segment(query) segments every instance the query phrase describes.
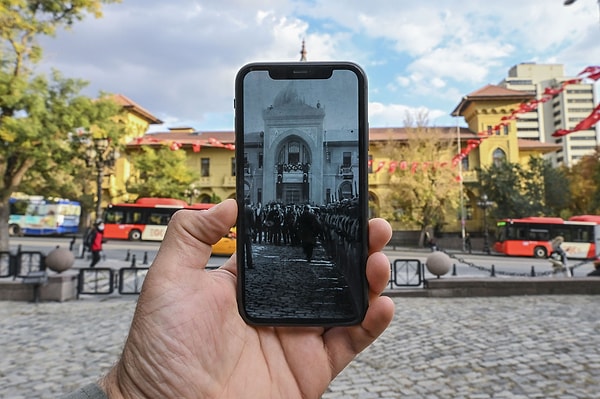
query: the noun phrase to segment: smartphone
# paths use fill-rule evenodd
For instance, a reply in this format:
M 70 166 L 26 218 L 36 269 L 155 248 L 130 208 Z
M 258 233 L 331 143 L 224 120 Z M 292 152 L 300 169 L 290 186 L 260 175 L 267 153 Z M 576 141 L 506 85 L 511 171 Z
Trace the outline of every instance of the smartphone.
M 367 216 L 368 195 L 367 172 L 368 130 L 367 113 L 367 77 L 359 65 L 347 62 L 300 62 L 296 63 L 255 63 L 244 66 L 237 74 L 235 84 L 236 194 L 238 204 L 237 239 L 238 306 L 240 313 L 247 323 L 255 325 L 305 325 L 320 326 L 349 325 L 361 323 L 368 305 L 368 288 L 365 273 L 366 260 L 368 255 Z

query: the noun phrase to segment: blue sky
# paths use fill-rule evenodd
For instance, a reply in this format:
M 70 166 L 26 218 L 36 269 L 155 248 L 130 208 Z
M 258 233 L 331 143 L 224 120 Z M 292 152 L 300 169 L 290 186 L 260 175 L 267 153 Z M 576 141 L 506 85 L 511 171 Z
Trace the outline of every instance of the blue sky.
M 563 6 L 563 0 L 509 0 L 484 2 L 479 0 L 434 0 L 418 1 L 396 0 L 262 0 L 218 0 L 196 1 L 123 0 L 121 4 L 105 5 L 103 19 L 88 18 L 53 38 L 43 39 L 44 55 L 41 71 L 57 68 L 66 76 L 89 81 L 86 95 L 97 96 L 101 91 L 124 94 L 164 121 L 163 125 L 152 127 L 151 131 L 165 131 L 170 127 L 189 126 L 201 131 L 233 130 L 233 102 L 235 74 L 243 64 L 256 61 L 299 61 L 301 44 L 305 40 L 309 61 L 348 60 L 356 62 L 366 70 L 369 81 L 369 120 L 372 127 L 402 127 L 407 115 L 426 112 L 433 126 L 455 126 L 458 122 L 449 115 L 463 96 L 489 83 L 498 84 L 513 65 L 524 62 L 564 64 L 567 75 L 575 75 L 588 65 L 600 65 L 600 14 L 597 0 L 579 0 L 571 6 Z

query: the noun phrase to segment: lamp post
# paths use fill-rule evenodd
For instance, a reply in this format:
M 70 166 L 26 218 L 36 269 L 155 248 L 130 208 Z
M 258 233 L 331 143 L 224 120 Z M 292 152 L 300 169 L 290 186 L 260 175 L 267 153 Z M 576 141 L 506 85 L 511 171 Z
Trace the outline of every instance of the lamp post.
M 194 184 L 192 184 L 184 191 L 184 195 L 189 198 L 188 203 L 191 205 L 193 202 L 194 198 L 196 198 L 200 193 L 200 191 L 196 188 Z
M 96 218 L 101 218 L 102 214 L 102 198 L 104 171 L 105 167 L 113 167 L 115 161 L 118 157 L 118 153 L 114 149 L 110 149 L 110 142 L 108 138 L 100 137 L 102 138 L 92 138 L 91 143 L 87 148 L 86 151 L 87 162 L 88 166 L 95 166 L 96 176 L 96 193 L 97 197 L 96 208 Z
M 488 197 L 486 194 L 482 194 L 480 201 L 476 204 L 483 210 L 483 240 L 484 238 L 483 246 L 484 244 L 483 250 L 485 253 L 490 254 L 490 251 L 488 235 L 487 214 L 487 209 L 493 205 L 494 202 L 488 201 Z

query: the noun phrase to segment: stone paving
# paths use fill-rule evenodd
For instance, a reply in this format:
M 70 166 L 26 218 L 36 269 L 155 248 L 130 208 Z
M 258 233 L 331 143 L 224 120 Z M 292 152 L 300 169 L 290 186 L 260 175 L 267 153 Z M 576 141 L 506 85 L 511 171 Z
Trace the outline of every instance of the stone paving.
M 247 303 L 247 310 L 250 317 L 265 318 L 284 318 L 303 319 L 320 318 L 338 320 L 356 319 L 356 312 L 351 302 L 350 289 L 346 280 L 335 265 L 326 255 L 323 246 L 315 246 L 313 258 L 309 263 L 306 259 L 300 246 L 280 246 L 254 243 L 253 248 L 254 264 L 252 269 L 245 269 L 246 284 L 248 288 Z
M 323 398 L 467 398 L 471 399 L 556 398 L 600 398 L 600 321 L 597 296 L 521 296 L 516 297 L 464 298 L 394 298 L 397 308 L 393 324 L 377 342 L 364 352 L 336 378 Z M 0 302 L 0 398 L 54 398 L 94 380 L 108 369 L 118 356 L 126 335 L 135 305 L 136 296 L 120 296 L 101 297 L 83 296 L 80 300 L 61 303 Z

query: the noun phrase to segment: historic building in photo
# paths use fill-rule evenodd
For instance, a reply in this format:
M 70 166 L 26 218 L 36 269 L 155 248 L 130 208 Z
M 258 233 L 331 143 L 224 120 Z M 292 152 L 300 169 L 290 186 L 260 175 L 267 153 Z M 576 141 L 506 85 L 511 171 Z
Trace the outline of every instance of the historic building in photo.
M 271 104 L 261 112 L 263 128 L 259 131 L 250 131 L 245 134 L 244 163 L 244 186 L 245 196 L 253 203 L 279 202 L 284 204 L 293 203 L 323 204 L 356 196 L 358 180 L 357 125 L 340 128 L 326 129 L 325 122 L 328 110 L 320 101 L 309 105 L 299 94 L 294 85 L 290 84 L 276 95 Z

